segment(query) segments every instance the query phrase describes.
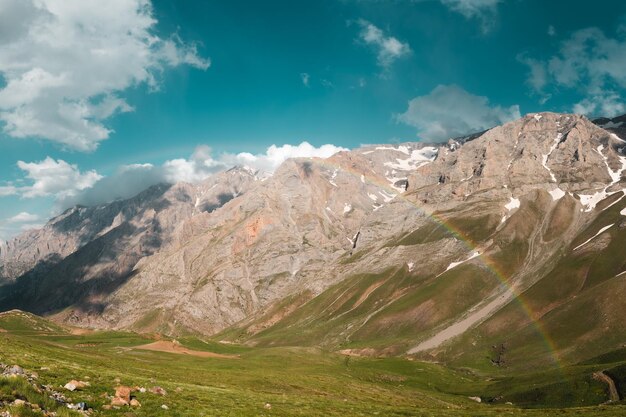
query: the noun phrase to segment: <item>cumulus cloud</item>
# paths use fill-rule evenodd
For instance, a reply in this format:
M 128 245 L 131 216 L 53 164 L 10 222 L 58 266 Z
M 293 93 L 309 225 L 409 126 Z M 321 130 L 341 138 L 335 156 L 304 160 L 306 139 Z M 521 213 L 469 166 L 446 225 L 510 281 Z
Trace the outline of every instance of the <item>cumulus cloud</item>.
M 155 34 L 155 21 L 150 0 L 5 0 L 0 3 L 0 75 L 6 83 L 0 91 L 0 121 L 6 134 L 16 138 L 38 137 L 60 143 L 63 147 L 83 151 L 91 151 L 97 148 L 99 142 L 108 138 L 112 131 L 103 123 L 113 115 L 134 109 L 120 96 L 126 89 L 143 84 L 157 90 L 159 75 L 167 68 L 186 64 L 205 70 L 209 65 L 209 61 L 200 57 L 195 44 L 185 43 L 176 35 L 163 38 Z
M 557 92 L 571 90 L 582 95 L 580 101 L 573 106 L 573 111 L 589 115 L 600 115 L 610 117 L 623 113 L 626 109 L 622 97 L 626 90 L 626 33 L 620 32 L 618 37 L 613 38 L 606 36 L 602 30 L 593 27 L 576 31 L 561 43 L 557 53 L 545 59 L 537 59 L 527 58 L 520 61 L 529 67 L 528 82 L 535 92 L 543 94 L 547 91 Z
M 396 116 L 397 120 L 401 122 L 417 128 L 419 136 L 423 139 L 433 141 L 439 141 L 461 136 L 487 129 L 520 117 L 519 106 L 515 105 L 508 108 L 490 105 L 488 98 L 471 94 L 456 85 L 439 85 L 428 94 L 410 100 L 407 111 Z
M 301 80 L 304 86 L 309 87 L 310 85 L 310 74 L 302 72 L 300 75 Z
M 408 43 L 402 42 L 396 38 L 386 33 L 368 21 L 362 19 L 357 22 L 361 28 L 359 35 L 359 40 L 372 47 L 376 52 L 378 65 L 387 70 L 396 60 L 411 53 L 411 49 Z
M 18 234 L 19 232 L 35 228 L 41 227 L 40 216 L 38 215 L 26 212 L 21 212 L 6 219 L 0 219 L 0 239 L 5 239 L 11 236 Z
M 213 174 L 237 166 L 244 166 L 265 174 L 271 174 L 282 163 L 289 158 L 304 157 L 312 157 L 327 158 L 338 152 L 346 149 L 329 144 L 316 147 L 304 141 L 298 145 L 285 144 L 281 146 L 271 145 L 264 153 L 254 154 L 246 152 L 238 153 L 223 153 L 215 156 L 209 146 L 199 146 L 189 158 L 183 158 L 168 160 L 160 166 L 155 166 L 151 164 L 138 164 L 122 166 L 113 175 L 98 180 L 93 186 L 59 201 L 60 208 L 66 208 L 75 204 L 94 205 L 122 198 L 129 198 L 151 186 L 160 183 L 168 183 L 185 182 L 196 183 L 201 181 Z
M 32 222 L 40 220 L 39 216 L 35 214 L 33 214 L 26 212 L 21 212 L 16 215 L 7 219 L 7 222 L 14 223 L 25 223 Z
M 496 16 L 498 4 L 502 2 L 502 0 L 440 0 L 442 4 L 452 10 L 461 14 L 468 19 L 477 19 L 480 21 L 483 32 L 488 32 L 493 27 Z
M 16 195 L 18 192 L 16 187 L 11 185 L 3 185 L 5 186 L 0 186 L 0 197 L 10 196 L 12 195 Z
M 58 160 L 49 157 L 39 162 L 30 162 L 18 161 L 17 165 L 24 173 L 24 177 L 32 184 L 19 186 L 11 185 L 5 185 L 0 187 L 0 196 L 19 195 L 25 198 L 29 198 L 53 196 L 58 199 L 65 198 L 76 194 L 81 191 L 91 187 L 103 177 L 95 171 L 81 172 L 76 164 L 69 164 L 62 160 Z

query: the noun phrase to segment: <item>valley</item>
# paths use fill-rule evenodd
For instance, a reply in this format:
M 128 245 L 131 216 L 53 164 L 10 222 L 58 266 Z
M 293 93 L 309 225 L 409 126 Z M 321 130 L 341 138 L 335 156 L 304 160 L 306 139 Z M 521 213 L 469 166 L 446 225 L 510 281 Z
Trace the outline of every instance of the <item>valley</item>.
M 11 405 L 18 399 L 26 401 L 28 410 L 34 403 L 55 410 L 61 416 L 76 416 L 81 414 L 66 407 L 83 402 L 97 415 L 178 416 L 383 416 L 581 416 L 618 416 L 626 413 L 626 406 L 619 403 L 600 405 L 609 401 L 610 393 L 605 383 L 594 378 L 594 373 L 601 368 L 622 386 L 626 378 L 626 362 L 609 357 L 561 369 L 545 369 L 528 374 L 511 373 L 495 368 L 478 371 L 398 358 L 373 358 L 342 355 L 317 348 L 290 347 L 255 348 L 192 337 L 178 338 L 178 342 L 185 350 L 223 355 L 218 357 L 144 350 L 137 347 L 154 342 L 155 335 L 143 335 L 126 332 L 92 332 L 81 335 L 26 313 L 14 312 L 0 314 L 0 348 L 3 365 L 22 367 L 26 376 L 0 377 L 0 404 L 14 411 L 20 406 Z M 110 407 L 115 389 L 120 386 L 137 387 L 132 395 L 141 405 Z M 42 388 L 62 395 L 63 401 L 53 406 L 34 391 Z M 62 387 L 70 380 L 86 381 L 89 385 L 71 392 Z M 481 397 L 480 404 L 468 397 Z

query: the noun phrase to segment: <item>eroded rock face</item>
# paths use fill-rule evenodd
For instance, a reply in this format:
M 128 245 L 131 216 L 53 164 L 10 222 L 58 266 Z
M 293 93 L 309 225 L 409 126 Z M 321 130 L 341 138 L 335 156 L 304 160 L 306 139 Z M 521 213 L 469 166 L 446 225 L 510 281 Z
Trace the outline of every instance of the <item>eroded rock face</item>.
M 624 146 L 622 139 L 595 125 L 582 116 L 543 113 L 528 116 L 516 121 L 492 129 L 461 147 L 453 141 L 439 149 L 439 155 L 435 162 L 418 169 L 409 178 L 409 191 L 416 192 L 417 197 L 425 204 L 450 206 L 483 193 L 485 199 L 502 198 L 511 193 L 519 195 L 537 187 L 550 191 L 559 188 L 563 191 L 590 195 L 612 182 L 611 173 L 607 167 L 616 172 L 621 169 L 620 149 Z
M 417 143 L 366 147 L 337 154 L 327 159 L 295 159 L 286 161 L 268 178 L 240 168 L 213 175 L 200 184 L 157 185 L 131 199 L 95 207 L 71 209 L 51 221 L 41 230 L 29 232 L 0 247 L 1 273 L 7 282 L 0 290 L 0 305 L 56 314 L 57 319 L 83 326 L 132 329 L 176 334 L 184 330 L 212 334 L 238 322 L 253 321 L 272 306 L 294 297 L 300 304 L 347 277 L 365 273 L 375 274 L 406 265 L 408 269 L 436 270 L 466 258 L 467 245 L 452 234 L 440 233 L 433 225 L 432 216 L 470 218 L 481 216 L 480 225 L 487 231 L 484 248 L 503 246 L 514 239 L 528 238 L 533 232 L 507 221 L 521 208 L 549 212 L 562 203 L 569 217 L 567 223 L 554 221 L 553 234 L 573 237 L 598 202 L 624 187 L 621 179 L 624 167 L 623 140 L 580 116 L 543 113 L 526 117 L 472 137 L 435 145 Z M 275 323 L 297 309 L 297 303 L 253 326 L 258 331 Z M 427 227 L 437 239 L 417 239 L 410 234 Z M 533 256 L 551 256 L 556 249 L 547 246 L 546 252 L 534 251 Z M 487 238 L 493 230 L 503 231 L 496 243 Z M 527 259 L 531 271 L 538 258 Z

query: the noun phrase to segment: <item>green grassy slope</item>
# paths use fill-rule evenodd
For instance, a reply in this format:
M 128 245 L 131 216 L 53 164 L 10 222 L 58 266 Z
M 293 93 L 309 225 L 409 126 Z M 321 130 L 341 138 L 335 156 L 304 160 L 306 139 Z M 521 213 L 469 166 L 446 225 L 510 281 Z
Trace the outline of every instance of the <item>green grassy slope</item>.
M 151 340 L 132 333 L 104 332 L 79 336 L 68 334 L 6 332 L 0 333 L 0 362 L 20 365 L 30 372 L 38 373 L 37 383 L 57 388 L 72 402 L 84 401 L 95 410 L 93 415 L 156 416 L 407 416 L 558 416 L 595 416 L 620 415 L 626 412 L 626 406 L 615 405 L 589 408 L 522 410 L 513 405 L 476 403 L 467 396 L 482 396 L 486 401 L 506 380 L 495 380 L 464 370 L 455 370 L 439 365 L 397 358 L 350 358 L 311 348 L 254 348 L 206 342 L 191 338 L 180 340 L 182 344 L 198 350 L 208 349 L 241 355 L 238 359 L 201 358 L 192 356 L 132 349 Z M 148 392 L 135 394 L 143 407 L 132 409 L 106 410 L 101 407 L 111 401 L 102 394 L 112 394 L 117 383 L 148 388 L 158 385 L 168 391 L 165 397 Z M 44 408 L 53 409 L 58 406 L 38 397 L 31 388 L 18 377 L 9 382 L 0 378 L 0 402 L 4 404 L 18 398 L 41 403 Z M 76 392 L 64 391 L 59 387 L 72 379 L 88 380 L 91 386 Z M 35 415 L 11 406 L 13 415 L 25 416 Z M 59 416 L 75 415 L 59 407 Z M 545 380 L 552 381 L 553 377 L 547 373 Z

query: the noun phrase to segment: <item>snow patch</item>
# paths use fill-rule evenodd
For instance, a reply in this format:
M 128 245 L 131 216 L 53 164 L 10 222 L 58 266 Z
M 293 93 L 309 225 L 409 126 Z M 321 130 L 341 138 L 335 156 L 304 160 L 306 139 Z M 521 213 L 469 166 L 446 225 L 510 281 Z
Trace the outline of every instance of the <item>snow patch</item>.
M 368 197 L 372 200 L 376 202 L 378 200 L 378 196 L 374 194 L 368 193 Z
M 361 174 L 360 178 L 362 183 L 365 183 L 365 178 L 363 174 Z
M 450 263 L 446 270 L 447 271 L 456 267 L 466 262 L 479 256 L 480 256 L 480 253 L 478 251 L 474 251 L 468 258 L 462 261 Z
M 620 211 L 620 215 L 625 216 L 626 216 L 626 208 L 625 208 Z
M 554 143 L 547 154 L 542 155 L 542 165 L 549 173 L 553 182 L 557 182 L 556 178 L 551 170 L 547 165 L 548 158 L 549 158 L 551 154 L 557 147 L 562 137 L 562 133 L 558 133 L 556 138 L 554 141 Z
M 625 140 L 621 138 L 617 135 L 614 133 L 609 134 L 615 139 L 622 142 L 626 142 L 626 140 Z
M 343 211 L 344 215 L 345 214 L 351 211 L 352 210 L 352 206 L 348 203 L 345 203 Z
M 536 121 L 540 121 L 541 120 L 543 116 L 539 114 L 536 114 L 533 116 Z
M 385 162 L 384 165 L 393 169 L 397 169 L 405 171 L 414 170 L 434 160 L 437 155 L 438 149 L 435 147 L 425 147 L 421 149 L 413 150 L 409 155 L 408 148 L 402 146 L 399 148 L 403 148 L 402 152 L 410 156 L 405 159 L 396 158 L 396 162 Z
M 601 229 L 592 237 L 583 243 L 574 248 L 573 251 L 575 251 L 581 247 L 585 245 L 598 236 L 613 226 L 615 224 L 611 224 L 611 225 L 606 226 Z
M 386 191 L 382 190 L 378 192 L 383 198 L 386 203 L 391 201 L 398 195 L 396 194 L 387 193 Z
M 414 262 L 408 262 L 407 265 L 409 272 L 412 272 L 414 268 L 415 264 Z
M 520 206 L 520 200 L 516 198 L 511 197 L 510 201 L 505 206 L 505 208 L 509 211 L 513 210 L 513 209 L 521 207 Z
M 558 187 L 550 191 L 549 192 L 549 193 L 552 197 L 553 201 L 556 201 L 561 199 L 561 198 L 565 196 L 565 192 Z
M 609 175 L 612 179 L 611 183 L 602 190 L 590 195 L 579 195 L 580 200 L 584 207 L 584 211 L 588 212 L 593 210 L 599 202 L 619 191 L 610 192 L 606 191 L 612 186 L 618 183 L 621 179 L 623 173 L 626 169 L 626 156 L 619 156 L 621 166 L 617 171 L 613 171 L 608 164 L 608 158 L 602 153 L 603 145 L 598 146 L 596 151 L 602 156 Z
M 407 155 L 409 155 L 409 151 L 408 147 L 402 145 L 398 147 L 384 146 L 380 146 L 376 147 L 376 150 L 389 150 L 401 152 Z
M 338 187 L 336 183 L 334 181 L 336 178 L 338 173 L 338 169 L 335 169 L 333 172 L 333 173 L 330 180 L 329 179 L 329 183 L 335 187 Z

